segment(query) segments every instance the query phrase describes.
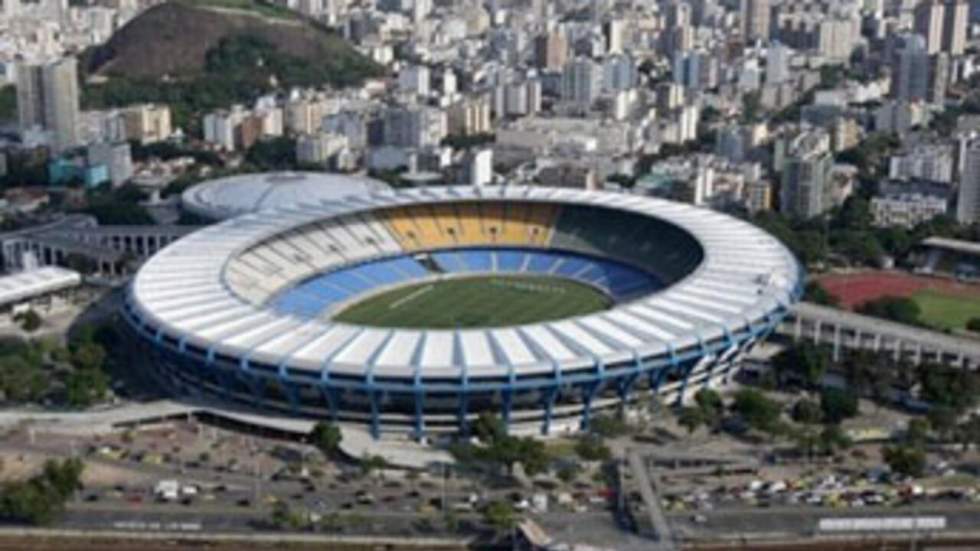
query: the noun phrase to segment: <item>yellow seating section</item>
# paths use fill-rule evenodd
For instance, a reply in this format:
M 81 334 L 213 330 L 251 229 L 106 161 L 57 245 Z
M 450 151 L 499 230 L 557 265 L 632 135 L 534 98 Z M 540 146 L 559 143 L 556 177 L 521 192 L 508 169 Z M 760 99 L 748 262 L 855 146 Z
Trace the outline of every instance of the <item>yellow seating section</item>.
M 561 207 L 553 205 L 516 202 L 477 202 L 453 204 L 417 205 L 388 209 L 377 214 L 378 218 L 385 223 L 405 250 L 436 249 L 451 246 L 498 245 L 546 245 L 549 241 Z

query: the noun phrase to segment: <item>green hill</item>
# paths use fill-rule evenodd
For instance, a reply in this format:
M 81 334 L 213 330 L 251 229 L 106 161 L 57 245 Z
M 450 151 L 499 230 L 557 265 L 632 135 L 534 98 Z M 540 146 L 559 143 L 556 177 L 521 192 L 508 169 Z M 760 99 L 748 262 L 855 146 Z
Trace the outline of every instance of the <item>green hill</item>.
M 105 108 L 145 101 L 166 103 L 173 106 L 178 125 L 193 127 L 194 120 L 201 112 L 249 100 L 278 88 L 330 85 L 340 87 L 356 84 L 369 77 L 382 75 L 382 68 L 357 52 L 345 41 L 334 33 L 285 9 L 255 0 L 173 0 L 149 9 L 116 32 L 108 42 L 85 53 L 81 62 L 87 83 L 84 89 L 83 104 L 88 108 Z

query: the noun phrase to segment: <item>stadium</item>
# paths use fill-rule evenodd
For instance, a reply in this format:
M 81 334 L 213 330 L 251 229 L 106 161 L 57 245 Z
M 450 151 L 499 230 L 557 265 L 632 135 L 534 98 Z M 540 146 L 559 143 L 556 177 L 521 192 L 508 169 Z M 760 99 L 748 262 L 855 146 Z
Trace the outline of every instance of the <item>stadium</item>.
M 381 192 L 242 215 L 200 230 L 163 249 L 143 266 L 128 289 L 125 310 L 127 321 L 148 343 L 162 374 L 185 391 L 282 415 L 325 419 L 364 426 L 375 436 L 405 432 L 418 437 L 465 432 L 481 412 L 499 413 L 513 431 L 549 434 L 586 427 L 595 413 L 659 396 L 668 403 L 682 400 L 705 386 L 725 383 L 734 373 L 743 354 L 772 330 L 802 293 L 801 266 L 779 241 L 753 226 L 713 211 L 653 198 L 600 192 L 514 186 L 487 188 L 454 187 Z

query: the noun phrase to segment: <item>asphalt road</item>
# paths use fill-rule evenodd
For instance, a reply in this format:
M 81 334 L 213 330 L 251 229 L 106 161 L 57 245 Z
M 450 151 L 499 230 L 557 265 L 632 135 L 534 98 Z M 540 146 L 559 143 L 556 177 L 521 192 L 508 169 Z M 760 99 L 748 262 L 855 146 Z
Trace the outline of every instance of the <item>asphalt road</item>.
M 965 532 L 978 530 L 980 515 L 980 506 L 973 504 L 922 504 L 917 507 L 905 506 L 896 508 L 880 507 L 870 507 L 847 510 L 810 507 L 756 508 L 726 509 L 704 512 L 670 513 L 669 517 L 677 533 L 686 537 L 709 538 L 757 534 L 780 534 L 809 536 L 817 533 L 817 525 L 820 518 L 891 517 L 930 516 L 946 516 L 948 532 Z M 693 521 L 694 514 L 703 515 L 705 522 L 697 523 Z

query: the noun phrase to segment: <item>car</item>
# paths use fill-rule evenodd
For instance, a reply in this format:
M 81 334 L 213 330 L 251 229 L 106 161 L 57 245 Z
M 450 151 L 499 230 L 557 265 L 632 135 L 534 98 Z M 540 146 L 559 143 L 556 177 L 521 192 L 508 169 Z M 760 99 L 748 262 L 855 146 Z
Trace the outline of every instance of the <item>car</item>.
M 99 495 L 94 493 L 86 496 L 85 499 L 86 502 L 95 502 L 99 500 Z
M 235 503 L 240 507 L 250 507 L 251 505 L 251 500 L 247 498 L 241 498 Z
M 708 518 L 705 515 L 701 514 L 696 514 L 691 516 L 691 521 L 696 524 L 705 524 L 708 522 Z

